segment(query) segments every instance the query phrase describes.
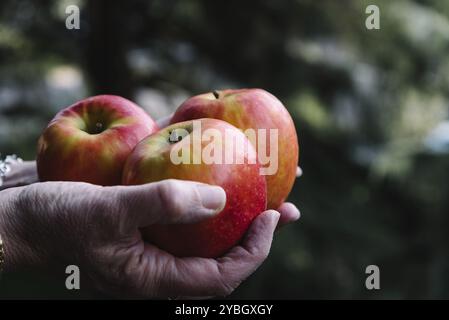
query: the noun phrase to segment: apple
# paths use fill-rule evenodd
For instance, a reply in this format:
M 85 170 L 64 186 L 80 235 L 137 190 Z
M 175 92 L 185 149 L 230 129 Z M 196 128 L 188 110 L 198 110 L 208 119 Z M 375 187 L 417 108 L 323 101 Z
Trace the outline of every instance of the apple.
M 241 89 L 237 90 L 230 90 L 216 91 L 195 96 L 186 100 L 176 111 L 170 123 L 202 118 L 213 118 L 223 120 L 244 131 L 251 129 L 257 131 L 264 128 L 267 132 L 265 136 L 258 135 L 256 140 L 252 139 L 251 142 L 255 144 L 260 157 L 263 152 L 272 157 L 277 159 L 277 169 L 265 176 L 267 181 L 268 203 L 268 209 L 277 209 L 287 198 L 294 184 L 298 162 L 299 150 L 297 134 L 294 123 L 288 111 L 278 99 L 267 91 L 260 89 Z M 277 154 L 275 147 L 270 151 L 270 137 L 268 133 L 271 129 L 277 129 Z M 262 141 L 261 146 L 257 140 L 260 136 Z M 269 164 L 261 161 L 261 165 L 266 166 Z
M 122 97 L 110 95 L 99 95 L 77 102 L 58 113 L 49 124 L 42 134 L 38 142 L 37 161 L 38 176 L 41 181 L 80 181 L 104 186 L 121 184 L 123 168 L 127 158 L 138 142 L 158 129 L 157 124 L 138 106 L 132 102 Z
M 214 119 L 200 119 L 173 124 L 146 138 L 138 144 L 126 162 L 123 175 L 123 185 L 137 185 L 167 179 L 177 179 L 194 181 L 221 186 L 226 193 L 227 199 L 225 208 L 213 217 L 194 224 L 156 225 L 142 229 L 143 238 L 164 250 L 180 257 L 191 256 L 211 258 L 219 257 L 238 243 L 255 217 L 266 209 L 266 179 L 259 174 L 260 166 L 258 162 L 256 150 L 242 132 L 227 122 Z

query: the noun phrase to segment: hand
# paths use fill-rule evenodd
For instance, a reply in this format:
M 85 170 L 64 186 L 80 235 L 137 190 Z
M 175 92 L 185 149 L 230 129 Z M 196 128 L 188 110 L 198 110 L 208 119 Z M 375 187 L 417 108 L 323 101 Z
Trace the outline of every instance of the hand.
M 87 275 L 97 289 L 111 295 L 150 298 L 223 296 L 229 294 L 261 264 L 268 255 L 276 226 L 296 220 L 300 214 L 292 204 L 283 204 L 278 212 L 271 210 L 264 212 L 254 221 L 241 245 L 235 247 L 226 255 L 218 259 L 192 258 L 177 258 L 142 240 L 139 228 L 156 223 L 192 223 L 211 216 L 222 209 L 225 203 L 225 192 L 220 188 L 187 181 L 166 180 L 159 182 L 138 186 L 101 187 L 83 183 L 69 182 L 56 182 L 38 183 L 25 187 L 6 190 L 0 193 L 0 233 L 4 239 L 6 253 L 5 272 L 27 266 L 46 266 L 64 267 L 70 264 L 79 266 L 82 277 Z
M 33 183 L 38 182 L 38 179 L 36 163 L 35 161 L 23 161 L 25 162 L 15 164 L 11 166 L 11 170 L 4 179 L 4 182 L 2 186 L 0 186 L 0 191 L 4 189 L 32 184 Z

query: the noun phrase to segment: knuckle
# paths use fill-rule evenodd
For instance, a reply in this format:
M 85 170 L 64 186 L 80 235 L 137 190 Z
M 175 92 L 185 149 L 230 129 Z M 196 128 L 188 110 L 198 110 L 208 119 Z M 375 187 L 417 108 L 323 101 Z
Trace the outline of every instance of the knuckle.
M 191 194 L 189 196 L 188 202 L 190 207 L 196 210 L 201 210 L 199 209 L 203 208 L 201 195 L 200 194 L 199 190 L 197 188 L 193 188 L 190 190 L 192 190 Z
M 253 261 L 258 262 L 262 262 L 268 258 L 269 252 L 269 248 L 267 248 L 256 246 L 250 246 L 252 247 L 242 249 L 245 251 L 243 253 L 251 257 Z
M 169 179 L 160 184 L 158 191 L 158 195 L 162 205 L 165 209 L 167 213 L 167 218 L 172 222 L 179 221 L 182 215 L 184 205 L 181 200 L 180 196 L 183 192 L 182 186 L 179 181 L 173 179 Z
M 269 254 L 270 253 L 266 250 L 264 250 L 259 248 L 255 250 L 254 257 L 259 261 L 263 261 L 267 259 Z
M 170 202 L 172 195 L 176 190 L 176 181 L 172 179 L 168 179 L 170 180 L 164 180 L 163 182 L 159 183 L 158 188 L 159 196 L 160 200 L 164 203 Z
M 259 250 L 252 254 L 255 263 L 260 264 L 267 259 L 268 255 L 268 253 Z

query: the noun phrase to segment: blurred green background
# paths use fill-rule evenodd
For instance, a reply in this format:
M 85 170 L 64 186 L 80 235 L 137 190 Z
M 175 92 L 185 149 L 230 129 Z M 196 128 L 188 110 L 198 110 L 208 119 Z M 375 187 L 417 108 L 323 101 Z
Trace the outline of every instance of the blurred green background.
M 290 198 L 302 211 L 301 221 L 277 233 L 272 252 L 266 263 L 233 294 L 231 298 L 338 298 L 449 298 L 449 54 L 449 2 L 440 0 L 352 1 L 347 0 L 221 1 L 170 0 L 148 1 L 64 0 L 24 1 L 2 0 L 0 4 L 0 150 L 3 154 L 16 153 L 27 159 L 34 159 L 36 141 L 41 131 L 57 111 L 79 99 L 99 93 L 119 94 L 136 101 L 155 118 L 169 114 L 188 96 L 216 89 L 240 87 L 261 87 L 278 96 L 288 108 L 296 123 L 301 146 L 300 163 L 305 175 L 297 181 Z M 381 290 L 365 289 L 365 269 L 370 263 L 380 267 Z M 65 8 L 72 3 L 81 9 L 81 30 L 67 30 Z M 380 7 L 380 30 L 367 30 L 365 9 L 371 3 Z

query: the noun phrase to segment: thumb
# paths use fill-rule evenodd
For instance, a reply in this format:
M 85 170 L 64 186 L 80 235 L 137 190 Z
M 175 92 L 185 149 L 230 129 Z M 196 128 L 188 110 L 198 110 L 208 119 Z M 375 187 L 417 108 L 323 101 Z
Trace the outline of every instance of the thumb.
M 154 224 L 173 224 L 194 223 L 213 216 L 224 209 L 226 202 L 226 193 L 221 187 L 190 181 L 170 179 L 138 186 L 127 186 L 115 187 L 114 192 L 119 192 L 120 203 L 124 206 L 127 213 L 125 216 L 129 218 L 130 222 L 140 228 Z

